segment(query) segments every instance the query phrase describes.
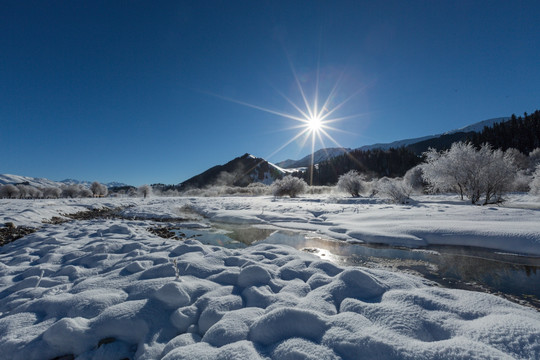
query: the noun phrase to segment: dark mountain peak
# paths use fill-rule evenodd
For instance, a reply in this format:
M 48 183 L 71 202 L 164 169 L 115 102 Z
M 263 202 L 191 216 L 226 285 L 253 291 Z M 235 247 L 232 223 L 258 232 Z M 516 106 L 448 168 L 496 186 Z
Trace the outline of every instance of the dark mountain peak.
M 282 177 L 284 173 L 281 169 L 263 159 L 247 153 L 230 161 L 223 165 L 216 165 L 202 173 L 195 176 L 181 183 L 180 186 L 183 189 L 192 188 L 202 188 L 210 186 L 245 186 L 256 182 L 268 184 L 272 183 L 274 180 Z

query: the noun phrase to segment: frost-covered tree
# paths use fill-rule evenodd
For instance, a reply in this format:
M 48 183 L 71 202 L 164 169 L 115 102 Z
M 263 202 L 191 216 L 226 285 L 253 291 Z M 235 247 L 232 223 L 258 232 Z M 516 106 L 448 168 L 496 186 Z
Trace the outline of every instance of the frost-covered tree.
M 62 195 L 62 191 L 60 188 L 56 187 L 47 187 L 43 189 L 43 197 L 46 198 L 58 198 Z
M 529 158 L 529 168 L 533 171 L 535 170 L 538 165 L 540 165 L 540 148 L 536 148 L 530 152 L 528 156 Z
M 78 197 L 81 190 L 79 186 L 74 184 L 70 185 L 66 185 L 62 186 L 61 191 L 62 189 L 62 197 L 69 198 L 74 198 Z
M 141 186 L 138 189 L 138 193 L 145 198 L 150 196 L 152 192 L 152 187 L 146 184 Z
M 272 185 L 272 194 L 275 196 L 283 196 L 287 195 L 292 198 L 296 197 L 299 194 L 304 192 L 307 186 L 306 182 L 299 178 L 288 175 L 282 179 L 274 181 Z
M 518 150 L 514 148 L 508 148 L 504 153 L 504 154 L 508 159 L 510 161 L 515 165 L 517 169 L 522 170 L 527 169 L 529 166 L 529 160 L 528 156 L 522 153 Z
M 30 197 L 30 187 L 29 185 L 21 184 L 17 184 L 16 186 L 19 191 L 19 196 L 17 196 L 21 199 L 25 199 Z
M 19 198 L 24 199 L 29 198 L 34 199 L 42 197 L 43 194 L 41 190 L 33 186 L 29 185 L 21 184 L 16 185 L 16 186 L 19 191 Z
M 89 189 L 83 186 L 80 186 L 80 190 L 78 196 L 82 198 L 87 197 L 92 197 L 93 195 L 92 191 Z
M 527 170 L 520 170 L 516 172 L 514 180 L 512 184 L 511 189 L 513 191 L 524 192 L 528 192 L 530 189 L 530 183 L 531 183 L 533 179 L 533 175 Z
M 424 153 L 425 159 L 425 163 L 420 165 L 423 175 L 423 179 L 428 183 L 429 188 L 432 192 L 447 191 L 457 191 L 463 200 L 465 190 L 466 174 L 460 160 L 467 159 L 467 168 L 469 163 L 474 161 L 469 161 L 474 158 L 475 150 L 471 144 L 460 143 L 453 143 L 451 149 L 443 152 L 439 152 L 432 148 Z
M 94 181 L 91 185 L 90 189 L 92 192 L 94 197 L 102 197 L 107 196 L 108 192 L 108 190 L 106 186 L 96 181 Z
M 10 184 L 5 184 L 7 185 L 0 186 L 0 197 L 3 198 L 18 198 L 20 193 L 18 188 L 14 185 Z
M 336 185 L 338 190 L 348 193 L 354 197 L 358 197 L 365 189 L 364 177 L 355 170 L 352 170 L 340 176 Z
M 400 204 L 405 204 L 410 198 L 412 191 L 412 187 L 411 187 L 401 179 L 397 178 L 392 179 L 388 178 L 383 178 L 376 182 L 376 190 L 378 195 L 384 197 L 389 198 L 392 202 Z
M 533 173 L 533 177 L 531 182 L 530 185 L 530 194 L 538 196 L 540 196 L 540 163 L 536 168 L 535 172 Z
M 403 178 L 403 181 L 406 186 L 410 188 L 413 192 L 418 193 L 422 193 L 424 189 L 425 184 L 423 178 L 423 172 L 421 166 L 417 165 L 406 172 Z
M 462 197 L 467 196 L 474 205 L 484 196 L 484 204 L 500 201 L 502 194 L 511 188 L 516 171 L 512 156 L 507 156 L 500 150 L 492 150 L 491 146 L 486 144 L 482 146 L 477 150 L 471 143 L 453 143 L 448 151 L 438 152 L 432 149 L 425 153 L 426 163 L 421 165 L 424 180 L 428 183 L 432 191 L 441 191 L 456 190 Z

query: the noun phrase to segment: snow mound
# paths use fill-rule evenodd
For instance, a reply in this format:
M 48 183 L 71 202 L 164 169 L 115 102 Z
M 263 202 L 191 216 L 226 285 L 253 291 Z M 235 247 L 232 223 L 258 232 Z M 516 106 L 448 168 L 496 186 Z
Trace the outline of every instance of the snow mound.
M 540 313 L 491 295 L 429 286 L 422 279 L 407 275 L 354 267 L 345 269 L 285 246 L 262 244 L 240 250 L 206 246 L 194 240 L 181 242 L 159 239 L 144 231 L 144 225 L 136 222 L 116 220 L 103 220 L 50 226 L 0 249 L 0 352 L 12 359 L 51 359 L 64 356 L 80 359 L 355 359 L 359 357 L 385 359 L 478 358 L 514 358 L 531 359 L 540 357 Z

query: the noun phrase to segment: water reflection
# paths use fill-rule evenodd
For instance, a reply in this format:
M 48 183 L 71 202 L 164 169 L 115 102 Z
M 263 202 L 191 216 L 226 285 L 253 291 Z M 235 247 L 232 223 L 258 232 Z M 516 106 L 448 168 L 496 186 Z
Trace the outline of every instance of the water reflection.
M 322 238 L 315 234 L 244 226 L 219 225 L 213 229 L 185 229 L 181 230 L 185 237 L 194 238 L 206 244 L 223 246 L 230 248 L 242 248 L 255 243 L 284 244 L 308 252 L 343 266 L 355 265 L 414 273 L 449 287 L 485 291 L 515 297 L 540 309 L 540 266 L 540 259 L 499 253 L 484 249 L 450 246 L 434 246 L 423 249 L 413 249 L 361 244 L 353 244 Z

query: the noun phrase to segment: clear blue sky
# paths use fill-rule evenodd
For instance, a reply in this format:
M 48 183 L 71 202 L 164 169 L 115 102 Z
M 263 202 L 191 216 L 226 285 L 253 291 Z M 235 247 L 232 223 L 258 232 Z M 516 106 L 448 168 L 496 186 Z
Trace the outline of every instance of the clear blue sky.
M 336 116 L 362 115 L 333 125 L 344 131 L 330 133 L 345 148 L 442 132 L 490 118 L 533 111 L 539 107 L 540 61 L 540 1 L 129 1 L 4 1 L 0 2 L 0 172 L 60 180 L 67 178 L 104 182 L 117 181 L 138 185 L 145 183 L 178 183 L 211 167 L 248 152 L 266 158 L 299 131 L 289 128 L 297 122 L 223 99 L 227 98 L 292 114 L 295 110 L 279 93 L 299 104 L 301 99 L 289 63 L 293 65 L 307 96 L 312 98 L 318 71 L 321 99 L 343 73 L 342 81 L 330 105 L 334 106 L 356 92 L 355 96 L 336 112 Z M 311 149 L 296 140 L 268 160 L 275 161 L 306 156 Z

